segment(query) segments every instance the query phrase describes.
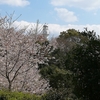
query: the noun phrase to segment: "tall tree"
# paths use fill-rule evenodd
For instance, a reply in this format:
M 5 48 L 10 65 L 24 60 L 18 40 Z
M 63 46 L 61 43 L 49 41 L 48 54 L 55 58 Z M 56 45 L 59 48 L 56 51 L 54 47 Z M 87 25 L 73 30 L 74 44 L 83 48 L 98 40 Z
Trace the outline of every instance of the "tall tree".
M 69 59 L 72 59 L 70 63 L 71 63 L 71 66 L 69 66 L 70 70 L 72 71 L 74 76 L 73 81 L 74 86 L 75 84 L 74 90 L 75 94 L 80 98 L 83 98 L 83 100 L 99 100 L 100 98 L 100 39 L 96 36 L 94 31 L 88 31 L 86 30 L 82 32 L 82 35 L 87 38 L 88 41 L 85 41 L 85 43 L 83 45 L 79 46 L 72 51 L 73 52 L 72 54 L 72 58 Z

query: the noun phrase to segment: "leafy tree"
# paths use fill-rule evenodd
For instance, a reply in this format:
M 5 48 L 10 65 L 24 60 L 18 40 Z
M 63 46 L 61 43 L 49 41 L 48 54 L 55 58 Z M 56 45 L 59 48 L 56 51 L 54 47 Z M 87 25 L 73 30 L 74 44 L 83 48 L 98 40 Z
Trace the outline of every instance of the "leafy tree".
M 82 39 L 82 37 L 80 33 L 80 32 L 74 29 L 69 29 L 69 30 L 61 32 L 58 38 L 57 37 L 57 41 L 58 45 L 57 48 L 50 53 L 48 61 L 46 65 L 45 64 L 41 64 L 39 65 L 40 71 L 40 72 L 42 75 L 44 77 L 49 79 L 49 84 L 50 82 L 51 87 L 55 88 L 62 87 L 57 85 L 60 84 L 68 84 L 67 76 L 68 77 L 71 75 L 67 75 L 71 73 L 67 70 L 66 69 L 67 65 L 65 65 L 67 59 L 67 62 L 69 58 L 68 54 L 69 56 L 69 50 L 70 50 L 75 46 L 78 44 L 79 41 L 79 44 Z M 66 83 L 65 81 L 66 79 Z
M 62 32 L 62 34 L 57 38 L 57 42 L 59 43 L 58 49 L 56 49 L 51 53 L 50 57 L 55 59 L 50 59 L 47 64 L 48 65 L 43 65 L 40 70 L 40 72 L 43 76 L 45 78 L 49 80 L 50 86 L 54 89 L 52 90 L 57 89 L 56 93 L 61 89 L 63 90 L 67 88 L 69 94 L 73 94 L 73 90 L 74 92 L 74 93 L 78 98 L 88 100 L 99 100 L 100 98 L 99 93 L 100 95 L 100 67 L 100 41 L 99 37 L 96 36 L 94 31 L 89 31 L 86 29 L 82 32 L 78 32 L 74 30 L 71 30 L 66 32 Z M 68 50 L 66 49 L 67 47 L 71 49 Z M 62 90 L 62 94 L 64 93 Z M 67 33 L 68 32 L 70 33 Z M 71 90 L 68 90 L 69 89 Z
M 66 54 L 65 54 L 59 49 L 55 49 L 50 55 L 49 57 L 51 58 L 48 60 L 47 64 L 43 64 L 39 65 L 40 71 L 41 75 L 42 73 L 43 78 L 44 78 L 49 81 L 49 83 L 51 90 L 49 91 L 48 92 L 45 98 L 47 99 L 45 100 L 55 99 L 53 100 L 67 100 L 65 99 L 71 96 L 73 97 L 75 95 L 72 93 L 73 89 L 72 89 L 73 87 L 71 82 L 72 78 L 72 73 L 70 71 L 66 70 L 65 62 L 66 60 Z M 59 96 L 59 99 L 58 98 Z
M 70 71 L 74 72 L 73 73 L 74 78 L 73 79 L 74 88 L 74 92 L 79 98 L 83 98 L 83 100 L 99 100 L 100 98 L 100 39 L 95 35 L 94 31 L 88 31 L 86 30 L 82 32 L 82 35 L 86 38 L 87 38 L 85 42 L 81 45 L 78 45 L 75 49 L 74 48 L 70 57 L 70 60 L 71 58 L 70 63 L 71 63 L 69 67 Z M 66 63 L 67 65 L 67 60 Z
M 66 31 L 61 32 L 58 38 L 57 39 L 58 47 L 64 51 L 67 52 L 71 50 L 69 49 L 72 49 L 75 45 L 76 47 L 76 44 L 80 43 L 81 37 L 81 36 L 80 32 L 74 29 L 69 29 Z
M 68 98 L 70 94 L 71 95 L 74 95 L 73 92 L 72 78 L 72 74 L 70 70 L 67 69 L 67 67 L 70 63 L 69 62 L 69 51 L 75 46 L 82 40 L 80 32 L 79 32 L 74 29 L 70 29 L 64 32 L 61 32 L 61 33 L 57 39 L 56 40 L 58 45 L 56 47 L 56 49 L 55 49 L 50 53 L 48 61 L 47 60 L 46 64 L 41 64 L 39 65 L 40 71 L 40 72 L 44 78 L 48 80 L 53 92 L 52 93 L 57 96 L 58 95 L 60 90 L 62 95 L 59 96 L 66 95 L 64 97 Z M 68 61 L 68 65 L 67 64 L 66 66 L 66 61 Z

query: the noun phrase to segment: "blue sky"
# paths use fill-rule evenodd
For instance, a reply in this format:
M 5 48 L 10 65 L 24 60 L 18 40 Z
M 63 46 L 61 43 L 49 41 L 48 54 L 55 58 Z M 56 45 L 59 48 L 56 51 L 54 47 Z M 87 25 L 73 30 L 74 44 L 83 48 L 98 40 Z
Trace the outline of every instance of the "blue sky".
M 15 13 L 14 17 L 18 17 L 21 13 L 22 15 L 17 21 L 17 23 L 21 23 L 23 25 L 27 25 L 31 23 L 35 23 L 39 18 L 40 23 L 42 24 L 47 23 L 49 27 L 50 34 L 55 36 L 59 35 L 60 32 L 66 30 L 70 28 L 74 28 L 79 30 L 83 30 L 85 26 L 86 27 L 90 30 L 93 30 L 97 32 L 97 34 L 100 34 L 100 0 L 0 0 L 0 12 L 1 16 L 7 15 L 6 14 L 6 12 L 10 14 L 14 11 L 15 11 Z

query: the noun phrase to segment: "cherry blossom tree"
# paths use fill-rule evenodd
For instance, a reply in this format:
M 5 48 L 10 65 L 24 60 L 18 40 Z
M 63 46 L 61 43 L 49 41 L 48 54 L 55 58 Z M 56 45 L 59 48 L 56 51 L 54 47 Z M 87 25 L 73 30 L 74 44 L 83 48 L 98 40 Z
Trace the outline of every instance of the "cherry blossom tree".
M 10 15 L 0 19 L 0 85 L 1 89 L 2 87 L 6 88 L 10 91 L 15 90 L 23 91 L 27 92 L 38 93 L 45 91 L 48 87 L 48 83 L 46 80 L 42 79 L 40 73 L 39 75 L 38 64 L 41 60 L 43 63 L 44 58 L 43 57 L 44 57 L 41 51 L 43 47 L 42 46 L 38 39 L 40 35 L 39 36 L 38 29 L 38 22 L 35 28 L 35 30 L 25 31 L 28 29 L 18 29 L 15 27 L 13 27 L 13 25 L 16 20 L 17 19 L 13 20 L 13 14 Z M 42 60 L 41 58 L 42 57 Z

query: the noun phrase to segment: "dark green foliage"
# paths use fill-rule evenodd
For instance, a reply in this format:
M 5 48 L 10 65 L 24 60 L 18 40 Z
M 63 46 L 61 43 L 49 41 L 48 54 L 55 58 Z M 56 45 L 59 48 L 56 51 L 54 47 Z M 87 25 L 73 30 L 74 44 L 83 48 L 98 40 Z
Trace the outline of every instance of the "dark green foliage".
M 65 88 L 62 89 L 62 88 L 58 90 L 57 89 L 53 89 L 47 92 L 42 98 L 44 100 L 77 100 L 76 96 L 73 94 L 69 94 L 69 91 L 71 91 Z
M 65 56 L 68 54 L 66 54 L 59 49 L 57 49 L 53 51 L 50 55 L 51 59 L 50 58 L 47 65 L 43 64 L 39 65 L 40 66 L 39 69 L 40 67 L 40 72 L 43 78 L 47 79 L 48 80 L 49 80 L 50 87 L 53 89 L 47 93 L 45 98 L 47 99 L 45 100 L 52 100 L 50 99 L 55 100 L 68 100 L 66 99 L 70 96 L 69 95 L 73 94 L 72 91 L 72 89 L 73 87 L 71 82 L 72 78 L 72 73 L 70 71 L 66 70 L 65 62 L 67 57 Z
M 52 65 L 53 66 L 46 66 L 46 67 L 41 69 L 40 73 L 42 74 L 44 78 L 49 79 L 49 83 L 52 88 L 57 88 L 55 89 L 61 88 L 65 87 L 63 88 L 69 88 L 70 86 L 69 85 L 71 77 L 71 73 L 70 72 L 63 69 L 61 69 L 56 66 Z
M 69 51 L 83 40 L 82 36 L 79 31 L 78 31 L 74 29 L 69 29 L 66 31 L 61 32 L 58 38 L 57 39 L 58 47 L 64 52 L 68 52 Z
M 94 31 L 88 31 L 86 28 L 84 32 L 79 32 L 75 30 L 72 29 L 65 32 L 62 32 L 58 38 L 57 37 L 58 45 L 59 43 L 58 49 L 54 50 L 49 56 L 50 58 L 47 65 L 41 65 L 40 72 L 45 79 L 49 80 L 50 86 L 51 88 L 52 86 L 52 91 L 49 91 L 46 95 L 46 100 L 66 100 L 71 97 L 70 96 L 70 95 L 74 95 L 75 96 L 70 99 L 74 100 L 76 99 L 76 95 L 79 99 L 77 100 L 100 100 L 100 41 L 99 37 L 96 36 Z M 63 91 L 66 90 L 66 92 Z M 60 99 L 57 98 L 59 97 Z M 61 98 L 64 97 L 66 98 Z
M 59 38 L 61 38 L 65 39 L 69 38 L 73 36 L 79 36 L 79 34 L 80 32 L 74 29 L 69 29 L 66 31 L 60 32 Z
M 75 94 L 79 97 L 81 97 L 85 100 L 100 100 L 100 42 L 99 38 L 96 37 L 93 31 L 92 32 L 88 31 L 85 31 L 83 35 L 88 38 L 88 42 L 87 40 L 83 45 L 79 46 L 73 50 L 73 54 L 72 52 L 73 57 L 70 59 L 73 59 L 71 63 L 72 65 L 69 67 L 71 71 L 72 71 L 74 76 L 73 81 L 74 87 L 75 85 L 74 90 Z
M 77 37 L 79 37 L 79 32 L 73 29 L 69 29 L 71 30 L 68 30 L 68 34 L 67 32 L 62 32 L 58 38 L 57 37 L 57 41 L 59 44 L 58 48 L 56 49 L 52 52 L 51 53 L 49 57 L 50 58 L 48 62 L 46 63 L 48 64 L 40 64 L 39 66 L 41 75 L 46 79 L 49 80 L 50 87 L 52 88 L 52 92 L 49 92 L 47 95 L 47 96 L 49 99 L 46 100 L 50 100 L 49 95 L 50 96 L 53 97 L 50 99 L 57 100 L 65 100 L 70 96 L 68 95 L 72 95 L 73 93 L 72 77 L 73 77 L 71 72 L 68 69 L 67 71 L 67 66 L 69 66 L 70 62 L 69 64 L 69 50 L 66 49 L 72 49 L 72 47 L 77 43 L 74 43 L 74 39 L 76 42 L 78 38 L 74 38 Z M 63 97 L 67 96 L 66 99 L 61 99 L 62 97 L 63 94 Z M 73 40 L 71 41 L 70 42 L 70 37 Z M 68 65 L 66 66 L 67 63 Z M 68 62 L 66 62 L 67 60 Z M 64 92 L 65 91 L 67 92 Z M 53 99 L 54 98 L 56 99 Z M 57 99 L 58 98 L 60 99 Z
M 71 88 L 61 88 L 57 89 L 52 89 L 50 90 L 44 95 L 42 97 L 43 100 L 81 100 L 83 99 L 78 99 L 75 95 L 74 93 L 73 95 L 73 92 Z

